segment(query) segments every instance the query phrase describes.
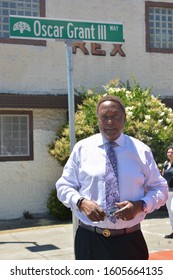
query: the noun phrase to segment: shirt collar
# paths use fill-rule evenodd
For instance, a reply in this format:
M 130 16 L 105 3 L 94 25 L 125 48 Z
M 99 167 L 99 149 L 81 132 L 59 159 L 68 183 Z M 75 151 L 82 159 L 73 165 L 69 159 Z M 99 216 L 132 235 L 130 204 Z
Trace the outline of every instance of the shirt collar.
M 117 146 L 124 146 L 124 135 L 122 132 L 120 136 L 118 139 L 117 138 L 115 142 L 119 145 Z
M 117 146 L 124 146 L 124 133 L 121 133 L 121 134 L 118 139 L 117 139 L 113 142 L 115 142 L 119 145 Z M 100 138 L 98 144 L 98 146 L 104 146 L 108 141 L 100 134 L 101 137 Z

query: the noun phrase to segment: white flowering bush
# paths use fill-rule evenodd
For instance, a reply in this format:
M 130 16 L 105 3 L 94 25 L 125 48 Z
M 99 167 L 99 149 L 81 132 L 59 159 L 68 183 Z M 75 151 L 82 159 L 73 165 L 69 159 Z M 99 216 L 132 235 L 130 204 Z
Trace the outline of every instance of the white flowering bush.
M 75 114 L 76 136 L 77 141 L 88 136 L 98 132 L 98 127 L 96 113 L 96 106 L 99 99 L 106 94 L 116 95 L 122 100 L 126 108 L 127 119 L 124 131 L 127 134 L 139 139 L 148 145 L 151 149 L 158 165 L 162 164 L 165 160 L 165 151 L 168 145 L 173 144 L 173 113 L 172 109 L 167 107 L 164 103 L 162 103 L 159 97 L 153 96 L 151 89 L 143 89 L 134 81 L 133 88 L 127 82 L 127 86 L 120 84 L 118 80 L 113 80 L 108 84 L 99 92 L 95 90 L 82 91 L 81 96 L 82 100 L 82 104 L 78 106 L 77 110 Z M 49 147 L 49 151 L 52 156 L 59 161 L 61 165 L 64 165 L 68 158 L 70 153 L 69 134 L 69 127 L 67 123 L 61 130 L 57 133 L 55 143 L 52 143 Z

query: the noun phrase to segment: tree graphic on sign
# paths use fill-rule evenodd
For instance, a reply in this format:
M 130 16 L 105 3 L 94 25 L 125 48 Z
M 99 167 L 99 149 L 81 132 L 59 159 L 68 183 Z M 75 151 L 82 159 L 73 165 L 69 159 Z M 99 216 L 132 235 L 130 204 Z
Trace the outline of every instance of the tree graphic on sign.
M 29 24 L 25 23 L 27 22 L 20 21 L 18 22 L 15 24 L 14 23 L 13 30 L 14 31 L 15 31 L 19 30 L 21 34 L 22 32 L 23 34 L 24 30 L 25 30 L 29 32 L 31 32 L 31 28 L 30 28 Z

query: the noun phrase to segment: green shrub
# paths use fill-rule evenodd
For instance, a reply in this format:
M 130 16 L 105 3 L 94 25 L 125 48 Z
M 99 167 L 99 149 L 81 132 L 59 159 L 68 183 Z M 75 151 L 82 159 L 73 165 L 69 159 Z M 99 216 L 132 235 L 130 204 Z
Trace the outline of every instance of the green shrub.
M 47 208 L 49 209 L 49 213 L 60 220 L 72 220 L 72 213 L 70 209 L 66 207 L 58 200 L 56 190 L 54 189 L 53 188 L 50 192 L 47 203 Z
M 160 98 L 152 95 L 151 89 L 142 89 L 139 84 L 134 81 L 133 87 L 130 86 L 128 82 L 126 87 L 118 82 L 120 80 L 112 80 L 110 83 L 103 87 L 105 89 L 98 92 L 95 90 L 84 90 L 80 93 L 82 98 L 82 104 L 78 106 L 75 116 L 75 121 L 76 137 L 77 141 L 98 132 L 98 127 L 96 113 L 96 105 L 98 101 L 103 95 L 108 94 L 116 95 L 121 98 L 126 108 L 127 118 L 126 124 L 124 130 L 125 133 L 139 139 L 148 145 L 151 149 L 158 165 L 161 165 L 165 160 L 165 150 L 173 141 L 173 113 L 171 108 L 167 108 L 161 101 Z M 63 167 L 66 162 L 70 154 L 69 131 L 69 126 L 67 123 L 62 129 L 58 131 L 55 142 L 49 146 L 49 152 Z

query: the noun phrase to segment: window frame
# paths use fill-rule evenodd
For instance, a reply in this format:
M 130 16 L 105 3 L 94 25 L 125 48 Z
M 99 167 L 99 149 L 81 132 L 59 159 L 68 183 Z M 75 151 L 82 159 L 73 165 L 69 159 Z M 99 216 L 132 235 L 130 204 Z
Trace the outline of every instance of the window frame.
M 33 112 L 31 111 L 22 111 L 4 110 L 0 110 L 0 115 L 13 115 L 11 116 L 18 115 L 28 115 L 29 119 L 29 127 L 28 125 L 29 133 L 29 155 L 19 156 L 0 156 L 0 162 L 3 161 L 27 161 L 32 160 L 34 159 L 33 154 Z
M 150 39 L 149 22 L 149 8 L 153 7 L 156 8 L 169 8 L 173 9 L 173 3 L 158 2 L 146 1 L 145 4 L 145 14 L 146 32 L 146 50 L 147 52 L 164 53 L 173 53 L 173 49 L 157 48 L 151 48 L 150 45 Z
M 46 46 L 46 41 L 44 40 L 36 40 L 28 39 L 6 38 L 0 38 L 0 45 L 1 43 L 10 44 L 16 44 L 31 45 L 42 46 Z M 40 17 L 44 17 L 46 16 L 46 12 L 45 1 L 47 0 L 40 0 Z

